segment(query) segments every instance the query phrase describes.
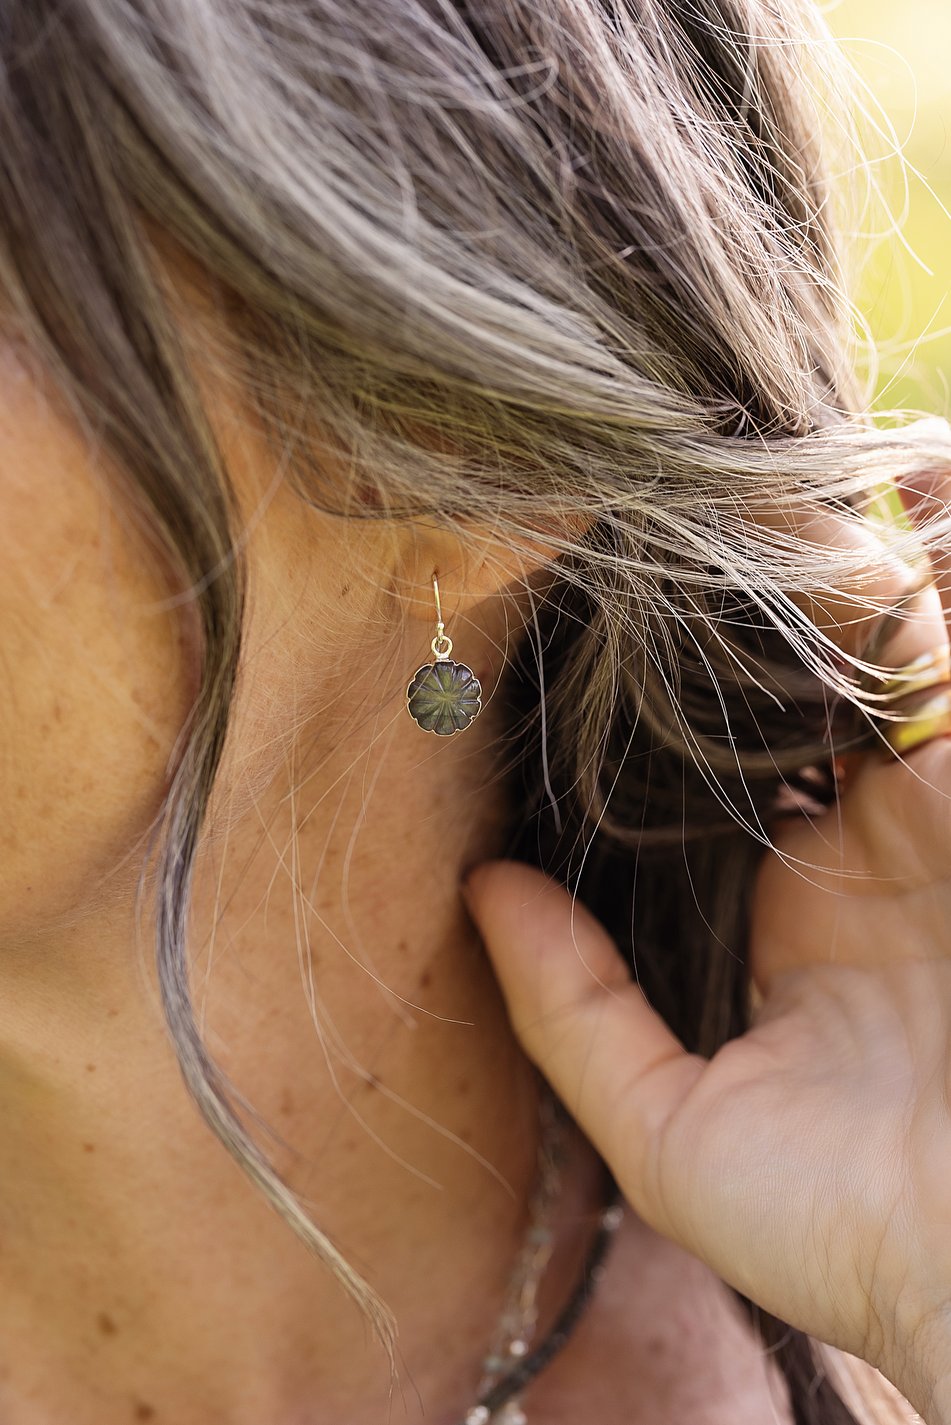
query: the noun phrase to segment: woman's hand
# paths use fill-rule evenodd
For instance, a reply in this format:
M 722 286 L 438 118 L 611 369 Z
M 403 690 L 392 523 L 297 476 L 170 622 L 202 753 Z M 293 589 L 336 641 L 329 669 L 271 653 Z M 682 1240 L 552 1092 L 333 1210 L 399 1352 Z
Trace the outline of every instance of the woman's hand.
M 647 1223 L 709 1264 L 716 1273 L 776 1316 L 879 1367 L 932 1425 L 951 1425 L 951 738 L 918 747 L 904 762 L 870 757 L 860 766 L 837 807 L 819 821 L 791 824 L 761 870 L 753 910 L 752 973 L 761 999 L 752 1028 L 707 1060 L 687 1052 L 647 1004 L 609 936 L 592 915 L 538 869 L 506 861 L 482 863 L 466 879 L 466 899 L 493 961 L 520 1041 L 611 1167 L 631 1205 Z M 896 666 L 948 637 L 937 588 L 902 634 Z M 949 583 L 948 561 L 935 561 L 936 585 Z

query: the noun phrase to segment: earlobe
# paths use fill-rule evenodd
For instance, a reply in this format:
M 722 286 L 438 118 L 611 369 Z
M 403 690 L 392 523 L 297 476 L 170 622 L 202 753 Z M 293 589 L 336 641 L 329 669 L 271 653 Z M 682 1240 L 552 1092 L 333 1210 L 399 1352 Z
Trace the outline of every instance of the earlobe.
M 552 520 L 551 538 L 541 531 L 535 538 L 520 535 L 512 540 L 489 526 L 460 521 L 452 529 L 423 522 L 415 524 L 412 546 L 403 554 L 401 589 L 409 615 L 427 620 L 433 611 L 432 573 L 437 572 L 445 621 L 469 613 L 484 600 L 520 594 L 530 584 L 536 591 L 555 575 L 554 565 L 566 539 L 580 539 L 590 522 L 578 522 L 581 527 L 568 529 L 568 520 L 561 519 L 558 529 Z

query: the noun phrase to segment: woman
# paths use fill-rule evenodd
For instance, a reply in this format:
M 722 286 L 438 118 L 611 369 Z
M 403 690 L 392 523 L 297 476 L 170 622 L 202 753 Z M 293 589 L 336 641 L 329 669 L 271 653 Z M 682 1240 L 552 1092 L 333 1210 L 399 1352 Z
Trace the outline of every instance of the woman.
M 3 745 L 0 1416 L 5 1425 L 330 1421 L 745 1422 L 908 1418 L 897 1390 L 933 1425 L 950 1421 L 948 1179 L 947 637 L 941 604 L 951 441 L 942 421 L 877 430 L 855 373 L 837 233 L 843 102 L 838 62 L 817 16 L 796 1 L 368 0 L 7 0 L 0 21 L 0 204 Z M 875 520 L 874 494 L 895 480 L 914 524 Z M 863 1407 L 844 1369 L 852 1360 L 886 1394 Z

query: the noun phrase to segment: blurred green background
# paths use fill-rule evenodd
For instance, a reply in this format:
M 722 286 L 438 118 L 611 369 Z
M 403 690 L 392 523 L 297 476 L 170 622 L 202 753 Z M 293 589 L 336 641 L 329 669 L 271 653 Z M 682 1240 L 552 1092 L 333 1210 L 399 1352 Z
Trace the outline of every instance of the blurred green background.
M 883 159 L 870 169 L 902 234 L 887 236 L 888 215 L 878 202 L 863 216 L 862 231 L 885 236 L 869 244 L 854 298 L 871 327 L 879 349 L 879 407 L 910 407 L 951 417 L 951 33 L 951 0 L 843 0 L 822 6 L 827 20 L 883 112 L 873 115 L 879 125 L 892 124 L 894 135 L 876 138 L 873 151 Z M 901 147 L 907 166 L 887 157 L 889 144 Z

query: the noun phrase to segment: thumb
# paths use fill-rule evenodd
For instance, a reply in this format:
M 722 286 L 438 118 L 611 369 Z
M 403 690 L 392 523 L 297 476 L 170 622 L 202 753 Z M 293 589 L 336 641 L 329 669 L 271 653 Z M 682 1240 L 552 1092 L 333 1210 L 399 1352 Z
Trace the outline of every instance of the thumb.
M 660 1160 L 665 1128 L 707 1063 L 686 1050 L 648 1003 L 606 930 L 564 887 L 534 867 L 514 861 L 482 862 L 470 872 L 463 885 L 463 897 L 483 940 L 501 986 L 515 1033 L 524 1049 L 610 1167 L 622 1191 L 644 1222 L 669 1236 L 677 1236 L 660 1193 Z

